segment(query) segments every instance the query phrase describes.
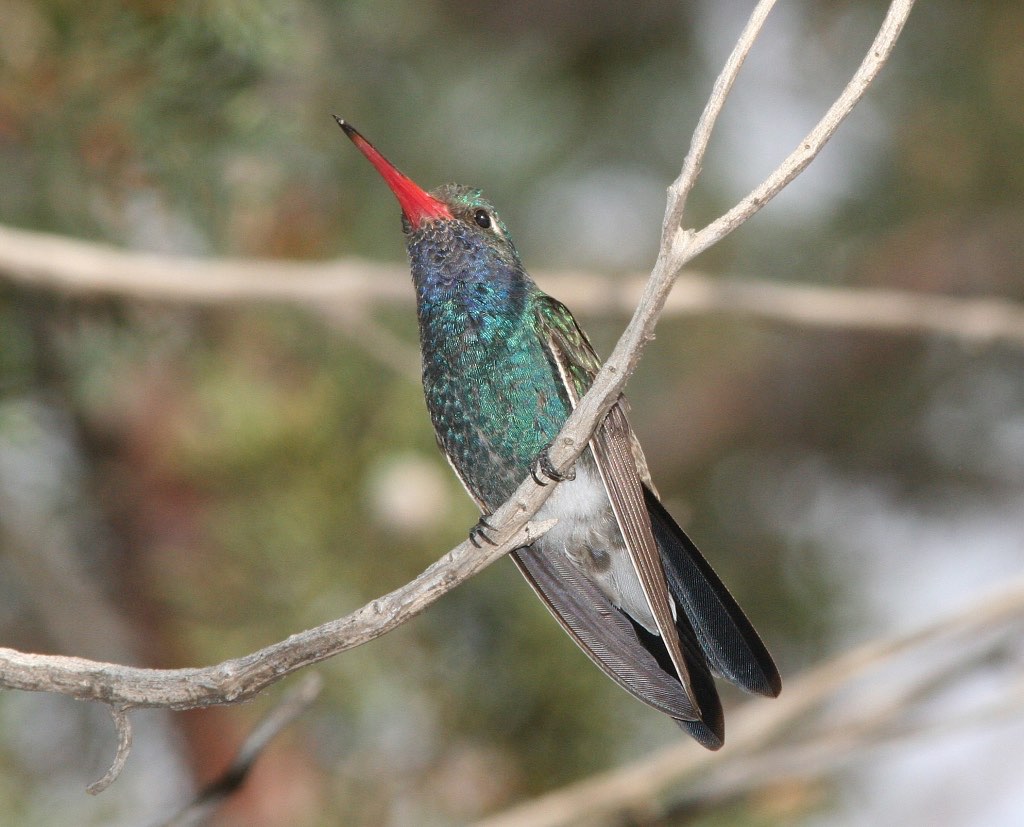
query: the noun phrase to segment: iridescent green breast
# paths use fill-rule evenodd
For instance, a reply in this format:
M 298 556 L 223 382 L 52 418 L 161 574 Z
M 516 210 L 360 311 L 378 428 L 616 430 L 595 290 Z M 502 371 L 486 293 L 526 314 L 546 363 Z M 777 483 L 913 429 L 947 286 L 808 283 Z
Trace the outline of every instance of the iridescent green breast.
M 479 502 L 489 509 L 501 504 L 526 476 L 534 459 L 553 439 L 569 413 L 569 401 L 528 312 L 509 318 L 503 308 L 497 311 L 478 305 L 470 313 L 455 295 L 434 303 L 421 316 L 424 390 L 437 438 L 459 475 Z

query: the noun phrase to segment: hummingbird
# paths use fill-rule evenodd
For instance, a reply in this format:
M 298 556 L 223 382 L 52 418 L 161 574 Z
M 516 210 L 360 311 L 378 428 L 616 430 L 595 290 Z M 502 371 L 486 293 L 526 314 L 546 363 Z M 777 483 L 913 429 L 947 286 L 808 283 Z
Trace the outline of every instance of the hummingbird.
M 541 485 L 558 483 L 536 517 L 558 522 L 534 543 L 509 554 L 527 581 L 567 633 L 604 673 L 637 699 L 670 716 L 705 748 L 719 749 L 724 741 L 724 716 L 713 676 L 718 676 L 747 691 L 774 698 L 781 690 L 780 674 L 760 637 L 705 558 L 660 502 L 639 443 L 629 423 L 625 398 L 620 396 L 572 468 L 563 474 L 553 467 L 546 452 L 568 416 L 590 386 L 602 363 L 586 335 L 565 305 L 541 291 L 527 273 L 505 223 L 479 189 L 449 183 L 427 192 L 402 173 L 350 124 L 335 116 L 340 127 L 377 170 L 398 200 L 416 299 L 425 398 L 439 447 L 482 515 L 469 537 L 478 547 L 489 540 L 487 519 L 530 474 Z

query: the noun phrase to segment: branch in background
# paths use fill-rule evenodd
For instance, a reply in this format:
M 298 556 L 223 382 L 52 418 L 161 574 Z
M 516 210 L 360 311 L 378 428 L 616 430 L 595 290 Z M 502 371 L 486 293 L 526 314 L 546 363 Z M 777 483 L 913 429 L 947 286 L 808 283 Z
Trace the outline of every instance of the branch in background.
M 123 718 L 131 708 L 160 706 L 181 709 L 237 702 L 250 697 L 291 672 L 379 636 L 419 613 L 423 608 L 508 551 L 531 543 L 554 523 L 529 523 L 556 485 L 539 486 L 528 476 L 509 500 L 489 518 L 496 546 L 479 549 L 465 541 L 412 582 L 343 618 L 306 631 L 246 656 L 202 669 L 148 670 L 65 657 L 28 654 L 0 648 L 0 687 L 52 692 L 106 703 Z M 703 249 L 725 236 L 791 180 L 825 144 L 839 122 L 863 94 L 867 83 L 889 55 L 901 27 L 891 21 L 906 19 L 913 0 L 894 0 L 884 26 L 864 63 L 872 68 L 866 79 L 863 65 L 829 113 L 829 129 L 817 128 L 787 162 L 737 208 L 699 232 L 685 230 L 678 221 L 699 171 L 701 158 L 717 114 L 772 2 L 761 0 L 719 79 L 700 122 L 680 178 L 670 188 L 659 256 L 634 316 L 612 354 L 550 448 L 549 457 L 555 469 L 566 471 L 585 448 L 593 432 L 619 396 L 650 338 L 679 270 Z M 224 285 L 235 285 L 256 277 L 269 293 L 274 290 L 265 272 L 244 274 L 222 262 Z M 142 257 L 150 275 L 168 280 L 155 257 Z M 53 239 L 35 237 L 43 255 L 57 253 Z M 123 736 L 114 767 L 123 764 L 128 749 Z M 104 271 L 101 261 L 84 262 L 95 273 Z M 323 301 L 309 291 L 307 301 Z M 215 295 L 214 285 L 208 285 L 207 295 Z
M 1024 611 L 1024 580 L 1018 580 L 912 632 L 864 644 L 789 681 L 779 699 L 750 701 L 730 713 L 727 751 L 707 752 L 683 740 L 622 768 L 596 775 L 484 820 L 477 827 L 561 827 L 572 824 L 597 824 L 616 816 L 628 823 L 627 813 L 657 811 L 666 797 L 678 804 L 693 805 L 708 796 L 740 793 L 771 782 L 787 772 L 813 778 L 830 771 L 845 749 L 846 756 L 874 746 L 886 738 L 947 731 L 956 721 L 956 714 L 923 725 L 907 724 L 891 732 L 893 714 L 905 713 L 917 687 L 931 687 L 971 674 L 968 664 L 978 656 L 978 639 L 987 652 L 1019 641 Z M 944 644 L 925 669 L 894 699 L 876 677 L 872 677 L 872 693 L 856 692 L 860 721 L 853 725 L 834 709 L 811 726 L 814 716 L 852 690 L 864 687 L 865 676 L 878 672 L 912 653 L 920 659 L 925 649 Z M 700 775 L 700 782 L 673 797 L 665 792 Z M 980 711 L 985 716 L 1006 714 L 1006 707 L 1000 703 Z M 1019 716 L 1022 706 L 1019 688 L 1015 686 L 1011 709 Z M 957 710 L 965 723 L 977 722 L 979 713 Z M 791 734 L 784 742 L 766 750 L 784 732 Z M 835 747 L 828 760 L 819 759 Z M 987 632 L 999 633 L 985 641 Z
M 319 695 L 324 681 L 319 673 L 311 672 L 306 674 L 298 686 L 285 695 L 284 699 L 265 716 L 242 745 L 230 766 L 214 781 L 206 786 L 195 799 L 164 823 L 161 827 L 193 827 L 202 823 L 228 798 L 244 784 L 254 764 L 274 738 L 310 707 Z
M 375 320 L 365 306 L 333 304 L 319 308 L 327 320 L 346 335 L 350 340 L 383 365 L 397 374 L 417 383 L 421 382 L 421 365 L 419 349 Z
M 197 259 L 132 252 L 93 242 L 0 226 L 0 280 L 77 297 L 118 297 L 126 299 L 209 306 L 272 302 L 294 304 L 319 309 L 332 319 L 339 308 L 345 308 L 340 327 L 358 324 L 362 336 L 370 307 L 386 304 L 413 304 L 407 267 L 347 259 L 321 263 L 234 259 Z M 689 269 L 678 277 L 662 312 L 668 316 L 718 313 L 805 326 L 902 332 L 929 332 L 973 343 L 1003 341 L 1024 345 L 1024 305 L 995 298 L 965 298 L 901 290 L 784 284 L 765 280 L 712 277 Z M 599 316 L 632 312 L 640 297 L 647 277 L 636 274 L 614 277 L 575 271 L 540 271 L 535 280 L 581 315 Z M 406 345 L 393 368 L 405 374 L 418 363 L 418 356 Z M 397 343 L 388 338 L 388 349 Z

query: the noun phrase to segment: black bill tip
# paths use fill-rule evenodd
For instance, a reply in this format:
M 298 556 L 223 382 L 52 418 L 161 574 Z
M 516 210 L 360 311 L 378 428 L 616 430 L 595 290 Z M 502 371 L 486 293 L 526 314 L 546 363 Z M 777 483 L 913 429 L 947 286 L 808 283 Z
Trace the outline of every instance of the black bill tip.
M 332 115 L 339 127 L 345 132 L 348 137 L 353 139 L 357 136 L 361 137 L 357 130 L 349 123 L 342 118 L 336 115 Z

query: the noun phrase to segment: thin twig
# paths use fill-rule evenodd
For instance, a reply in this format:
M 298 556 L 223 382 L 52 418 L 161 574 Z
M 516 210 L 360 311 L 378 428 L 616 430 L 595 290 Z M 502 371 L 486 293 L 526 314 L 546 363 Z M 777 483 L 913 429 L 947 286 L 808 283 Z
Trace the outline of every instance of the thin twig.
M 938 738 L 996 722 L 1004 723 L 1024 713 L 1024 696 L 1018 683 L 1008 686 L 1003 696 L 969 709 L 944 709 L 941 714 L 921 715 L 920 707 L 960 680 L 977 678 L 979 662 L 994 655 L 1008 658 L 1007 645 L 1020 637 L 1020 614 L 1010 622 L 996 621 L 1002 625 L 997 636 L 978 645 L 977 635 L 943 662 L 935 657 L 923 674 L 901 689 L 894 681 L 873 676 L 874 698 L 864 702 L 863 677 L 850 681 L 858 687 L 840 694 L 857 697 L 856 718 L 850 722 L 831 712 L 818 718 L 812 730 L 795 739 L 776 741 L 765 749 L 737 756 L 667 796 L 671 801 L 669 811 L 697 807 L 713 799 L 747 794 L 787 778 L 821 778 L 875 751 L 912 739 Z M 876 672 L 890 665 L 896 656 L 886 656 L 866 671 Z M 793 721 L 804 731 L 815 713 L 809 709 L 800 722 Z M 904 654 L 914 653 L 915 663 L 921 656 L 921 643 Z
M 206 786 L 190 803 L 164 823 L 161 827 L 187 827 L 200 823 L 244 783 L 256 761 L 274 738 L 309 708 L 319 695 L 324 681 L 318 672 L 310 672 L 305 675 L 302 681 L 281 700 L 254 729 L 243 744 L 229 767 L 214 781 Z
M 664 811 L 665 823 L 672 823 L 673 813 L 690 813 L 696 808 L 703 808 L 716 801 L 746 796 L 784 781 L 795 779 L 819 779 L 832 775 L 855 762 L 861 763 L 884 750 L 890 750 L 909 741 L 932 741 L 965 732 L 977 732 L 979 727 L 1021 725 L 1024 696 L 1018 691 L 964 713 L 954 713 L 940 721 L 933 720 L 905 722 L 884 730 L 874 728 L 853 732 L 823 732 L 819 738 L 740 758 L 712 773 L 671 801 Z
M 841 94 L 814 128 L 778 168 L 736 205 L 695 235 L 691 243 L 691 258 L 716 243 L 755 214 L 806 168 L 860 100 L 889 57 L 914 4 L 914 0 L 893 0 L 879 31 L 860 66 Z
M 686 202 L 701 172 L 704 158 L 714 127 L 741 68 L 774 5 L 776 0 L 760 0 L 755 8 L 713 86 L 712 92 L 695 129 L 680 175 L 670 188 L 669 198 L 662 229 L 662 244 L 682 226 Z
M 126 707 L 122 705 L 110 705 L 110 711 L 118 738 L 118 744 L 113 761 L 103 776 L 99 779 L 86 787 L 86 792 L 92 795 L 96 795 L 104 791 L 117 779 L 124 767 L 131 749 L 133 734 L 131 722 L 128 716 Z
M 334 304 L 320 307 L 323 313 L 340 328 L 354 342 L 375 359 L 397 374 L 416 382 L 420 381 L 420 354 L 418 349 L 401 338 L 373 319 L 371 310 L 363 305 Z

